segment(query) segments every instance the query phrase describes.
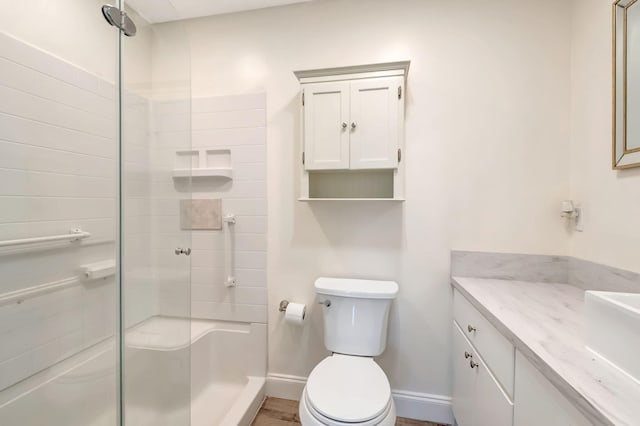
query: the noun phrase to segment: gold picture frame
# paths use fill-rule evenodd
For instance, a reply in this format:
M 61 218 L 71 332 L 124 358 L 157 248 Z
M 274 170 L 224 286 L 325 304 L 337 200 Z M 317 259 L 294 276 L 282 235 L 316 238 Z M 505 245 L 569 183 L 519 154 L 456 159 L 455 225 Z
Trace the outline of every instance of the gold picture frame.
M 627 39 L 628 29 L 628 9 L 639 1 L 637 0 L 615 0 L 612 6 L 612 63 L 613 73 L 612 96 L 613 100 L 612 117 L 612 169 L 617 170 L 640 167 L 640 147 L 629 148 L 628 139 L 628 98 L 627 94 L 628 78 L 628 66 L 627 57 L 628 43 Z M 640 2 L 636 7 L 640 8 Z

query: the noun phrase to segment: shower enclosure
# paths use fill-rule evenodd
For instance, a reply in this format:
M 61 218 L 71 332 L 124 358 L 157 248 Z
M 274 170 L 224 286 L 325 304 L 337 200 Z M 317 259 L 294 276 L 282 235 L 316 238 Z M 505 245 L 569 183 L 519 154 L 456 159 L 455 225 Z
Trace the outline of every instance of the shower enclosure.
M 167 25 L 161 32 L 122 1 L 103 11 L 103 3 L 92 0 L 26 0 L 4 5 L 0 20 L 0 424 L 6 426 L 191 425 L 191 231 L 180 226 L 179 201 L 191 199 L 191 179 L 187 172 L 175 180 L 171 173 L 176 152 L 191 150 L 190 58 L 186 37 L 180 24 Z M 170 0 L 156 0 L 151 6 L 171 10 Z M 163 72 L 170 61 L 171 73 Z

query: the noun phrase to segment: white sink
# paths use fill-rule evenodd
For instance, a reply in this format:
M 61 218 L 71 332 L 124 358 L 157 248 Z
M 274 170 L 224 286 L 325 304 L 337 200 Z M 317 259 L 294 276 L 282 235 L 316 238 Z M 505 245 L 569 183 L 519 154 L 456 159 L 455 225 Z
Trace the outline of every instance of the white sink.
M 586 291 L 585 296 L 586 336 L 587 347 L 596 354 L 627 374 L 640 383 L 640 294 L 593 291 Z

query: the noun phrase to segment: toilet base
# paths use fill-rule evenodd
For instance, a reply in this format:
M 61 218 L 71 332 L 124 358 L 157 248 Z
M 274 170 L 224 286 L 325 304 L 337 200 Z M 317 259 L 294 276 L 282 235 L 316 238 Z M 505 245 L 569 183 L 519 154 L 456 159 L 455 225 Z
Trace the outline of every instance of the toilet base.
M 391 401 L 389 410 L 383 418 L 377 418 L 366 422 L 358 423 L 347 423 L 325 418 L 321 420 L 312 414 L 310 407 L 308 405 L 305 386 L 299 405 L 299 413 L 301 424 L 304 426 L 372 426 L 395 426 L 396 416 L 395 405 L 392 399 Z

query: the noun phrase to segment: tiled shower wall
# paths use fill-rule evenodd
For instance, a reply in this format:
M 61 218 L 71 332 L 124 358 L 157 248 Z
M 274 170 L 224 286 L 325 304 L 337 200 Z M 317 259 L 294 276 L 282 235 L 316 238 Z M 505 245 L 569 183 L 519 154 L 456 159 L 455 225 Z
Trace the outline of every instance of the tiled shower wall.
M 226 275 L 224 268 L 224 243 L 223 232 L 218 230 L 196 230 L 192 231 L 191 280 L 191 315 L 196 318 L 265 323 L 267 319 L 266 272 L 266 237 L 267 233 L 266 200 L 266 118 L 264 93 L 234 96 L 195 98 L 190 107 L 180 102 L 154 102 L 154 171 L 169 178 L 175 163 L 175 150 L 190 148 L 185 137 L 185 116 L 191 116 L 191 143 L 193 149 L 204 148 L 227 149 L 231 152 L 232 179 L 218 178 L 194 178 L 190 188 L 178 179 L 160 179 L 168 186 L 158 191 L 172 191 L 189 199 L 188 189 L 193 190 L 192 199 L 222 199 L 222 214 L 235 213 L 237 223 L 233 226 L 235 287 L 229 288 L 224 286 Z M 159 284 L 159 308 L 161 314 L 170 315 L 180 314 L 185 304 L 183 299 L 188 292 L 182 286 L 160 279 Z M 180 229 L 178 201 L 174 200 L 159 207 L 156 223 L 158 234 L 171 238 L 169 230 Z M 171 253 L 163 252 L 156 257 L 156 261 L 181 267 L 178 259 Z
M 116 106 L 114 85 L 47 53 L 0 33 L 0 170 L 0 240 L 65 234 L 75 227 L 91 233 L 91 237 L 79 243 L 61 243 L 0 250 L 0 391 L 114 334 L 116 327 L 116 290 L 114 277 L 90 282 L 80 281 L 78 270 L 81 265 L 114 258 L 116 221 Z M 27 297 L 24 290 L 41 285 L 51 291 L 39 291 L 35 297 Z

